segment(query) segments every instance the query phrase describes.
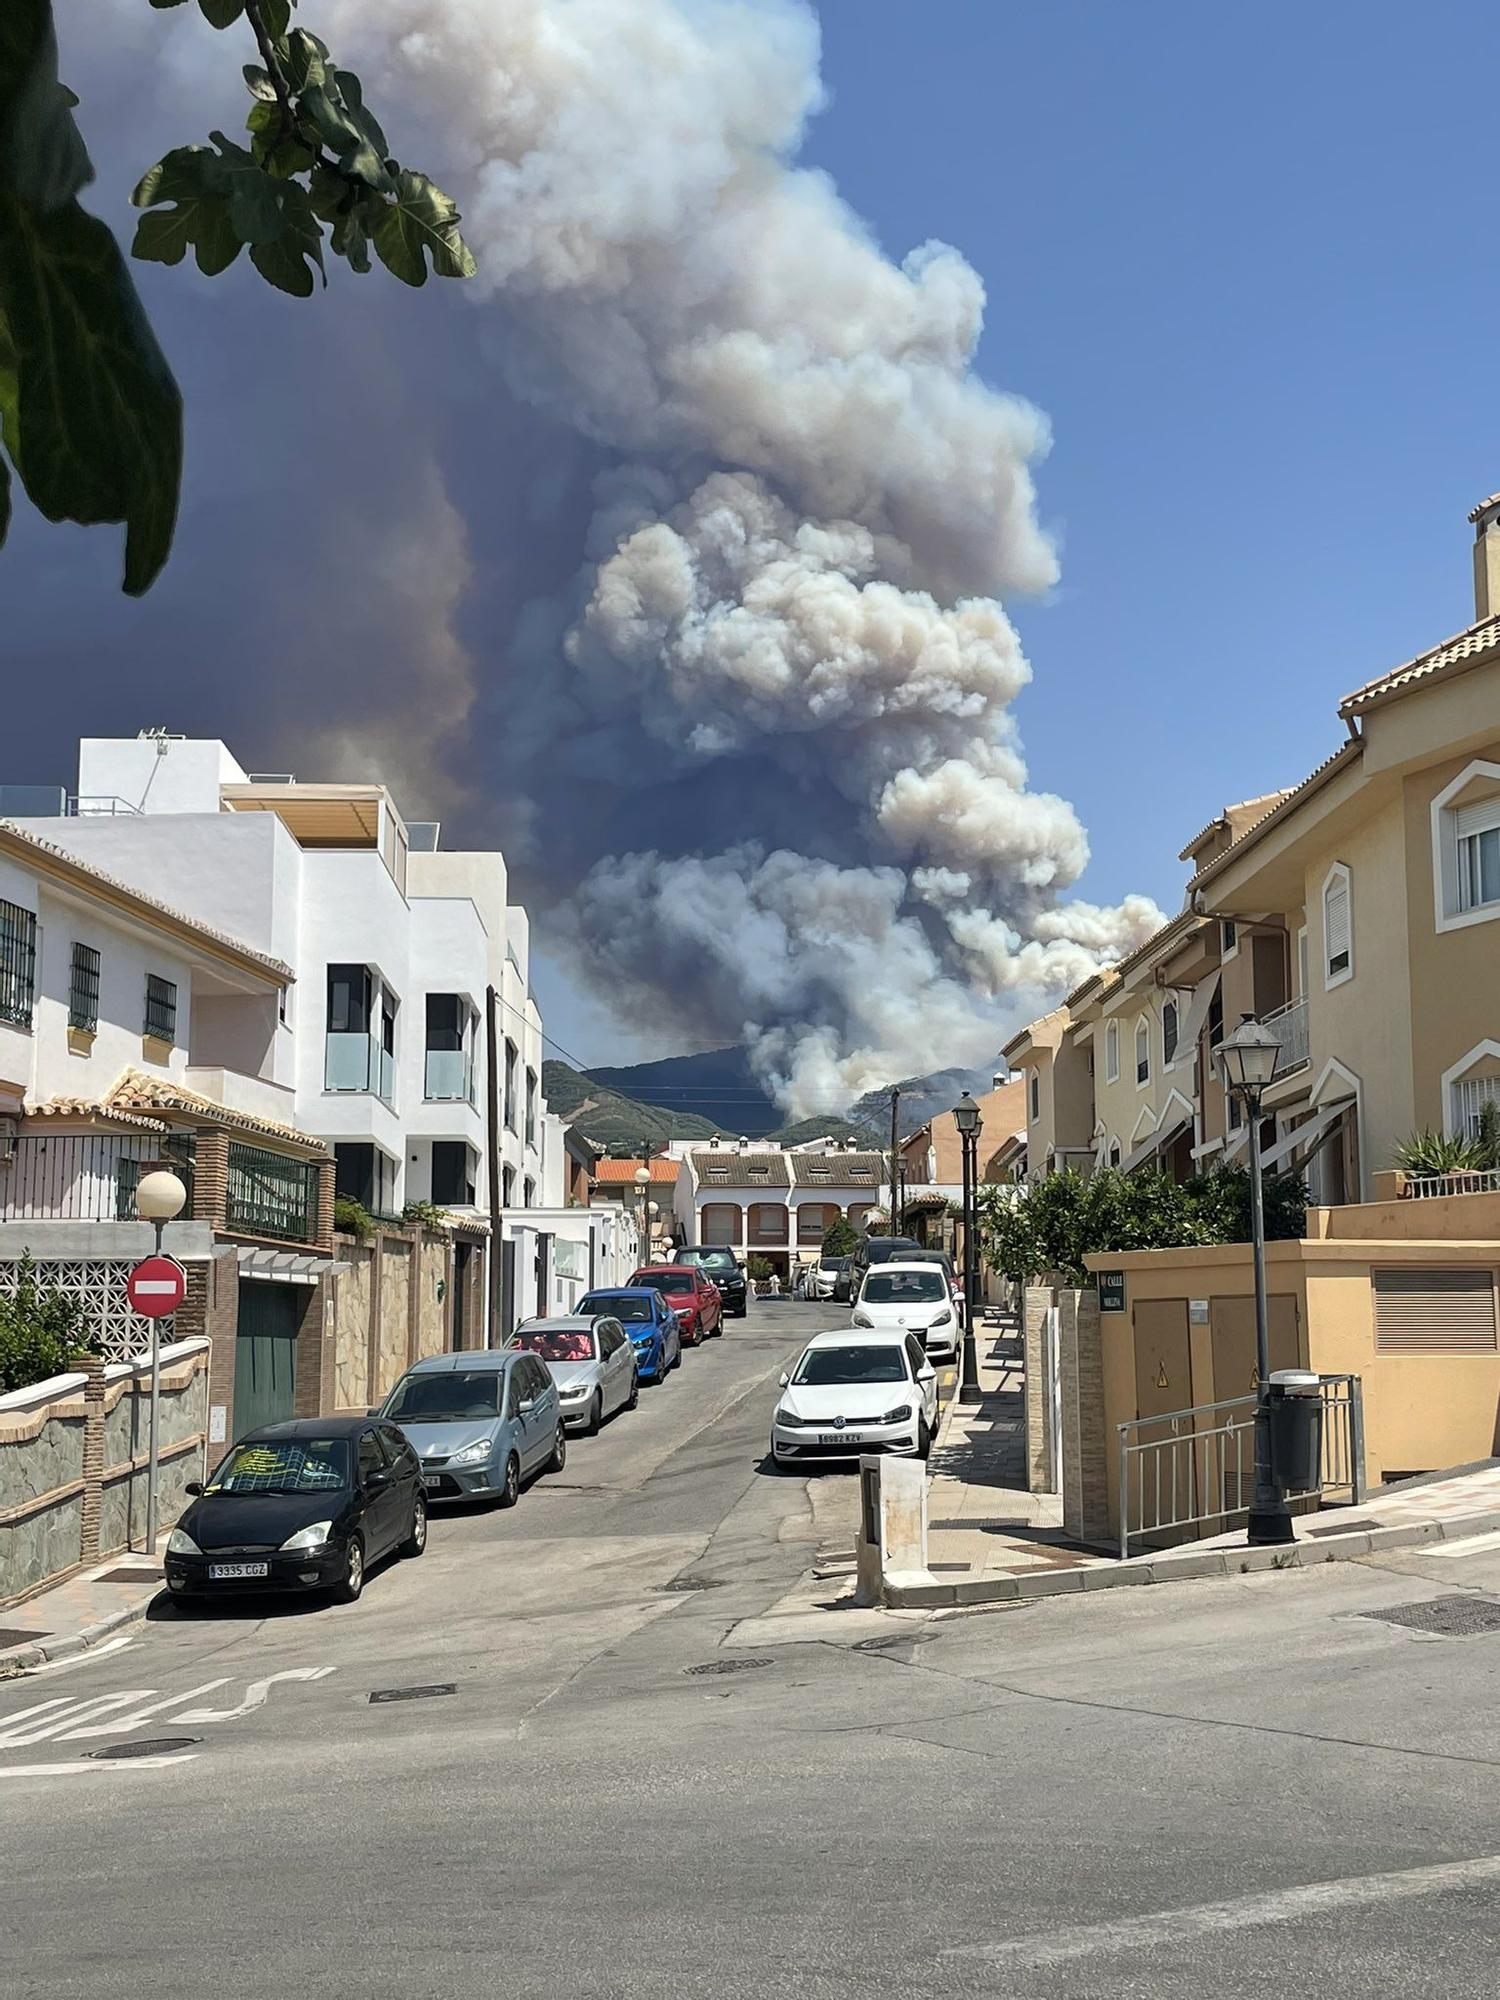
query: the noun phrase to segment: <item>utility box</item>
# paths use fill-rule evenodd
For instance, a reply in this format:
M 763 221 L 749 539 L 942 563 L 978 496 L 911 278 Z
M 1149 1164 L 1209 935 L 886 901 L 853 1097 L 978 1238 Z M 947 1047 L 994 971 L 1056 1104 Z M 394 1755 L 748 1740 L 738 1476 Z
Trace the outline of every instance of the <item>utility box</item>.
M 1310 1370 L 1290 1369 L 1271 1372 L 1267 1383 L 1267 1401 L 1272 1479 L 1283 1494 L 1298 1495 L 1318 1491 L 1321 1485 L 1323 1409 L 1320 1376 Z
M 856 1603 L 870 1607 L 883 1602 L 883 1581 L 893 1574 L 919 1572 L 927 1580 L 927 1468 L 920 1459 L 868 1454 L 859 1460 L 860 1516 L 857 1546 Z

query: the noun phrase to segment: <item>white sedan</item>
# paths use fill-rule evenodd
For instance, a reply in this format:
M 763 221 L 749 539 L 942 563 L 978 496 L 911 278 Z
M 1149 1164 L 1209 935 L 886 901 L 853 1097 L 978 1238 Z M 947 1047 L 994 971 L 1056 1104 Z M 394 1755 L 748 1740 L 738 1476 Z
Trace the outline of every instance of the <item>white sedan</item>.
M 938 1416 L 937 1379 L 916 1337 L 893 1330 L 864 1333 L 843 1330 L 819 1334 L 808 1344 L 791 1373 L 781 1377 L 782 1396 L 773 1419 L 771 1447 L 777 1465 L 851 1457 L 878 1450 L 927 1457 Z
M 960 1339 L 959 1318 L 945 1272 L 937 1264 L 893 1261 L 870 1267 L 854 1304 L 852 1327 L 910 1331 L 921 1339 L 927 1354 L 956 1355 Z

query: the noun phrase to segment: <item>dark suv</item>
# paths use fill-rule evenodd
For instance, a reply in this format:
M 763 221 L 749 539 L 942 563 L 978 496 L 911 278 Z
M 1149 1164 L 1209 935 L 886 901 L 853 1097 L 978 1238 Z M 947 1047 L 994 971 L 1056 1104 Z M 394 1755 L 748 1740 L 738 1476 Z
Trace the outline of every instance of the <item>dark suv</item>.
M 747 1310 L 747 1284 L 745 1272 L 732 1250 L 726 1247 L 684 1247 L 673 1252 L 674 1263 L 698 1267 L 719 1291 L 725 1312 L 736 1317 L 745 1317 Z
M 873 1235 L 862 1238 L 854 1251 L 849 1277 L 849 1296 L 851 1301 L 856 1300 L 865 1275 L 871 1265 L 922 1255 L 922 1246 L 910 1237 Z

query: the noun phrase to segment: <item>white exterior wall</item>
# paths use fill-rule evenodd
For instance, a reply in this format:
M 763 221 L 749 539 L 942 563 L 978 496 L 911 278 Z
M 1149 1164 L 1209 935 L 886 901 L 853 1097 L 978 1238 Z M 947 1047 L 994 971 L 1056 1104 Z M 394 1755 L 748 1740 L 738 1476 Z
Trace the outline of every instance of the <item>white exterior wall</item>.
M 214 739 L 80 739 L 77 793 L 84 811 L 89 801 L 117 799 L 142 814 L 218 813 L 220 785 L 245 782 L 246 775 L 222 742 Z

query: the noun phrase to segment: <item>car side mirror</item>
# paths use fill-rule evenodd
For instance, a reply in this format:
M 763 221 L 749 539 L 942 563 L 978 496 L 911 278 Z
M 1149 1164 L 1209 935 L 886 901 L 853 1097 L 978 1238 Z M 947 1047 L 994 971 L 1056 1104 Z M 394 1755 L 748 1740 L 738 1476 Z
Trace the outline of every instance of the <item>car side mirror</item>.
M 522 1399 L 517 1406 L 518 1414 L 524 1415 L 530 1413 L 536 1405 L 536 1399 L 532 1397 Z
M 186 1494 L 193 1497 L 201 1497 L 204 1492 L 204 1486 L 202 1481 L 195 1479 L 187 1482 L 184 1489 Z
M 385 1468 L 377 1468 L 368 1475 L 365 1481 L 365 1487 L 368 1492 L 375 1492 L 383 1490 L 391 1485 L 393 1476 L 390 1470 Z
M 918 1382 L 923 1384 L 934 1381 L 936 1377 L 935 1371 L 929 1366 L 925 1366 L 918 1370 L 917 1377 Z
M 788 1374 L 784 1372 L 779 1376 L 779 1385 L 784 1388 L 790 1385 L 790 1378 Z
M 366 1414 L 370 1417 L 380 1417 L 382 1414 L 382 1406 L 378 1405 L 368 1407 Z

